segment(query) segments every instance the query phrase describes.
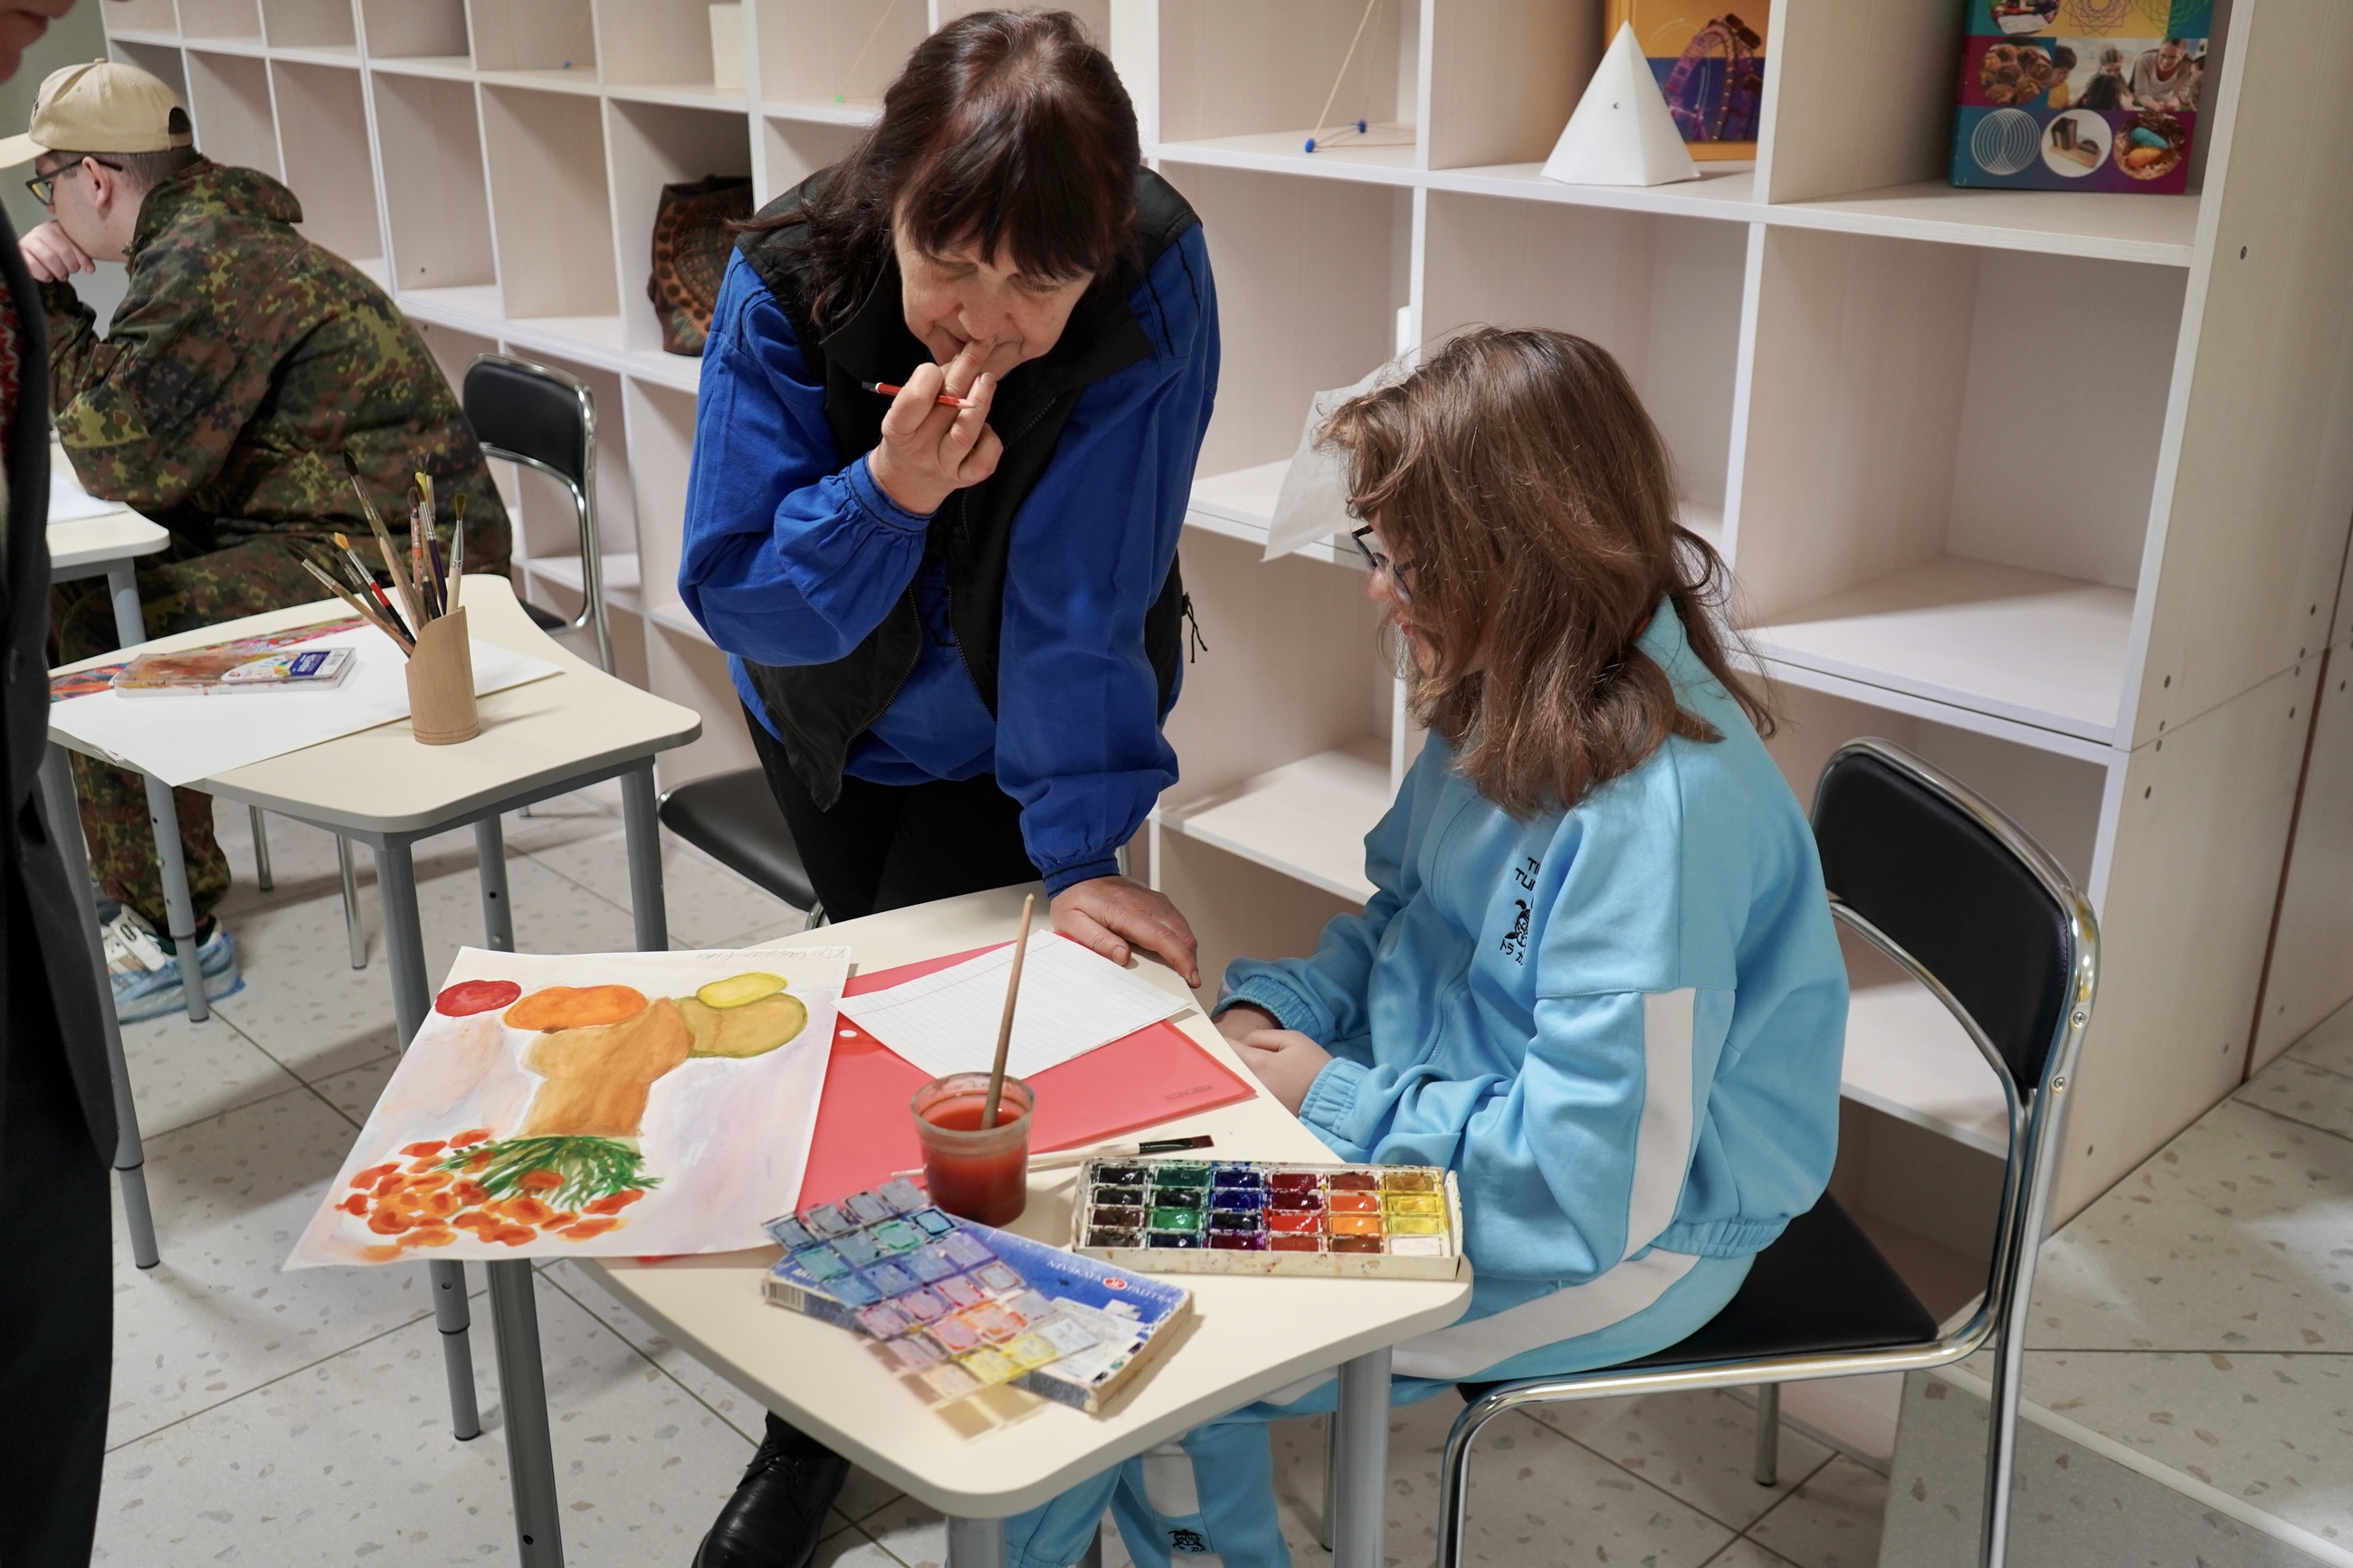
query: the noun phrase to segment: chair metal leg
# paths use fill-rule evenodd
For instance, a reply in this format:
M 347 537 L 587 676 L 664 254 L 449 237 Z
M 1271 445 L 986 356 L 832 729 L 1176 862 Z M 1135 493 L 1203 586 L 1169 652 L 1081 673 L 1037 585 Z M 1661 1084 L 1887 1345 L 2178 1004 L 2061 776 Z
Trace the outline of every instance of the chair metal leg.
M 1338 1418 L 1335 1411 L 1324 1417 L 1324 1466 L 1322 1510 L 1315 1523 L 1315 1540 L 1327 1553 L 1333 1550 L 1333 1521 L 1336 1507 L 1338 1463 Z
M 45 810 L 74 887 L 78 913 L 90 937 L 118 1129 L 114 1161 L 136 1268 L 154 1268 L 160 1258 L 143 1168 L 143 1147 L 105 963 L 85 840 L 82 834 L 68 757 L 62 747 L 49 745 L 40 772 Z
M 266 892 L 274 890 L 274 878 L 272 869 L 264 814 L 259 806 L 248 805 L 248 814 L 256 863 L 256 884 L 259 890 Z
M 365 969 L 367 962 L 366 940 L 359 904 L 357 877 L 353 845 L 349 839 L 337 836 L 336 839 L 342 897 L 351 968 Z
M 1770 1488 L 1778 1484 L 1778 1462 L 1779 1426 L 1780 1384 L 1765 1383 L 1757 1387 L 1753 1479 L 1758 1485 Z
M 1441 1456 L 1440 1476 L 1438 1568 L 1460 1568 L 1465 1559 L 1468 1471 L 1472 1447 L 1479 1430 L 1504 1407 L 1494 1402 L 1493 1394 L 1466 1405 L 1454 1421 Z

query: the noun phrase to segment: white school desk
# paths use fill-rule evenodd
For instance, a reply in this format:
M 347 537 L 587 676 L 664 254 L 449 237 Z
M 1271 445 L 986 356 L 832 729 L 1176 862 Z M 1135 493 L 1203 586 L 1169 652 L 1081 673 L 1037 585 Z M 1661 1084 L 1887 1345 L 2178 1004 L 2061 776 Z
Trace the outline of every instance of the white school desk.
M 471 637 L 555 663 L 558 674 L 479 698 L 480 735 L 446 747 L 417 743 L 405 719 L 196 781 L 192 787 L 310 823 L 371 847 L 375 853 L 396 1024 L 403 1047 L 422 1024 L 430 1003 L 411 851 L 415 841 L 470 822 L 476 832 L 487 946 L 513 948 L 500 814 L 616 776 L 622 782 L 636 942 L 641 951 L 668 947 L 652 764 L 655 754 L 699 736 L 700 716 L 605 674 L 558 646 L 527 618 L 504 578 L 470 574 L 461 589 Z M 520 1261 L 487 1264 L 522 1561 L 531 1568 L 561 1562 L 531 1267 Z M 464 1440 L 479 1434 L 463 1265 L 429 1263 L 456 1435 Z M 139 645 L 134 653 L 174 651 L 342 617 L 348 610 L 332 599 L 256 616 Z
M 135 577 L 135 562 L 169 547 L 169 531 L 125 507 L 104 514 L 48 524 L 46 530 L 52 584 L 103 575 L 107 584 L 119 640 L 126 646 L 144 638 L 143 618 Z M 118 1124 L 118 1142 L 113 1163 L 122 1194 L 135 1266 L 142 1269 L 156 1266 L 159 1255 L 143 1171 L 143 1151 L 103 958 L 94 896 L 87 875 L 75 878 L 77 904 L 91 934 Z M 199 1022 L 207 1016 L 195 942 L 179 935 L 194 933 L 194 922 L 170 790 L 152 777 L 145 780 L 150 813 L 157 833 L 159 866 L 164 867 L 167 907 L 190 1016 Z M 46 814 L 65 843 L 81 843 L 78 805 L 69 766 L 62 752 L 51 746 L 41 769 Z M 53 446 L 53 472 L 63 453 Z
M 764 1304 L 760 1280 L 778 1253 L 771 1249 L 651 1263 L 607 1258 L 591 1263 L 607 1288 L 707 1364 L 856 1463 L 948 1516 L 950 1568 L 999 1568 L 1006 1555 L 1001 1520 L 1043 1502 L 1073 1483 L 1271 1392 L 1335 1367 L 1340 1376 L 1333 1541 L 1336 1568 L 1377 1568 L 1382 1560 L 1390 1347 L 1455 1320 L 1470 1301 L 1469 1274 L 1455 1281 L 1359 1280 L 1198 1275 L 1168 1277 L 1194 1291 L 1196 1321 L 1103 1418 L 1044 1402 L 1017 1423 L 971 1437 L 921 1405 L 838 1328 Z M 824 927 L 779 945 L 849 945 L 857 968 L 868 972 L 1014 938 L 1024 889 L 1010 889 L 936 902 Z M 1213 1133 L 1212 1157 L 1328 1161 L 1335 1156 L 1269 1096 L 1155 1126 L 1142 1137 Z M 1067 1246 L 1074 1170 L 1032 1174 L 1028 1212 L 1009 1228 L 1035 1238 Z M 1197 1010 L 1177 1025 L 1237 1074 L 1252 1081 L 1216 1028 Z M 1142 973 L 1170 990 L 1185 990 L 1174 973 L 1147 959 Z

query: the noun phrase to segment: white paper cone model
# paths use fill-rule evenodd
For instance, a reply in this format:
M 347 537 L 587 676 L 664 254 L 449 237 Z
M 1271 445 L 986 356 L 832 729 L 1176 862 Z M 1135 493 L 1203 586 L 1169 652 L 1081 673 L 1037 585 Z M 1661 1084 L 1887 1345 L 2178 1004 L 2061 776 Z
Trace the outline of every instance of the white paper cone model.
M 1630 23 L 1621 25 L 1541 173 L 1548 179 L 1571 184 L 1646 186 L 1699 178 L 1699 171 L 1688 153 Z

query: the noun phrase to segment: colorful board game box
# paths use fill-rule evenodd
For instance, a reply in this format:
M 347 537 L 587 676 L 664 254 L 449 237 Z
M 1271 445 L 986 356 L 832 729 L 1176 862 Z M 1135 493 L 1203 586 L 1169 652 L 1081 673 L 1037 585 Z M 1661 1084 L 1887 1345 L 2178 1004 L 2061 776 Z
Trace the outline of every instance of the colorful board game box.
M 1277 1274 L 1349 1278 L 1454 1279 L 1462 1266 L 1460 1196 L 1452 1173 L 1429 1167 L 1178 1160 L 1096 1160 L 1082 1167 L 1074 1209 L 1074 1249 L 1113 1264 L 1147 1272 Z
M 1968 0 L 1950 181 L 1956 186 L 2096 191 L 2116 194 L 2178 194 L 2186 190 L 2200 112 L 2211 91 L 2209 48 L 2212 0 Z
M 1190 1311 L 1190 1293 L 1157 1281 L 1134 1279 L 1066 1252 L 945 1215 L 908 1181 L 895 1180 L 883 1187 L 776 1218 L 767 1228 L 786 1252 L 763 1283 L 766 1300 L 860 1334 L 875 1358 L 927 1404 L 944 1405 L 1006 1383 L 1094 1414 L 1148 1362 L 1161 1331 Z

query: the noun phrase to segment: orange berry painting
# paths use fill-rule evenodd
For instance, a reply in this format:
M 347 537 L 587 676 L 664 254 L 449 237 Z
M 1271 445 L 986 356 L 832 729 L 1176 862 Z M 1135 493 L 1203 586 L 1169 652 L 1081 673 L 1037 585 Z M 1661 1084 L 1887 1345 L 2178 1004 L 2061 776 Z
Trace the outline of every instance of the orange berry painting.
M 849 956 L 840 949 L 545 956 L 464 950 L 346 1160 L 344 1171 L 298 1242 L 289 1267 L 580 1254 L 663 1255 L 733 1249 L 764 1244 L 763 1219 L 794 1206 L 806 1162 Z

